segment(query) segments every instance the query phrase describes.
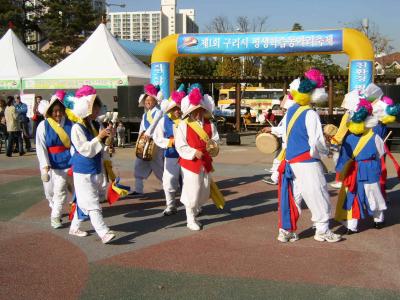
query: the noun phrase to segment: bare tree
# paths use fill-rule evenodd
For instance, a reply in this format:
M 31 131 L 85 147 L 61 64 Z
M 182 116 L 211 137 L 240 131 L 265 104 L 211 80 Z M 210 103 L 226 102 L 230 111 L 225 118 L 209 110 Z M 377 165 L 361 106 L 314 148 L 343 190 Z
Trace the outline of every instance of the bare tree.
M 391 44 L 392 40 L 387 37 L 381 33 L 377 24 L 373 21 L 369 21 L 368 27 L 365 27 L 362 20 L 358 20 L 353 22 L 345 24 L 350 27 L 358 30 L 366 34 L 366 35 L 370 40 L 373 46 L 376 55 L 382 55 L 389 54 L 395 49 Z
M 220 33 L 224 33 L 231 32 L 234 30 L 233 29 L 232 25 L 227 17 L 223 16 L 217 16 L 212 20 L 210 24 L 206 26 L 205 31 L 207 32 Z

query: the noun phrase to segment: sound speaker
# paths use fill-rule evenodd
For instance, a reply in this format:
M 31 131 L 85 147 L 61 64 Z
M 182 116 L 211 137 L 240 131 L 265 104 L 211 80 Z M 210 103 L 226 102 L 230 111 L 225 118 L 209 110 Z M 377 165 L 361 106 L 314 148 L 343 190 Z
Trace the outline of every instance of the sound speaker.
M 143 92 L 143 86 L 118 86 L 117 91 L 118 99 L 117 97 L 118 107 L 118 118 L 124 122 L 140 123 L 142 116 L 144 112 L 144 107 L 138 107 L 138 100 L 140 96 Z
M 226 144 L 229 145 L 240 145 L 241 143 L 241 139 L 239 134 L 235 132 L 228 132 L 226 136 Z

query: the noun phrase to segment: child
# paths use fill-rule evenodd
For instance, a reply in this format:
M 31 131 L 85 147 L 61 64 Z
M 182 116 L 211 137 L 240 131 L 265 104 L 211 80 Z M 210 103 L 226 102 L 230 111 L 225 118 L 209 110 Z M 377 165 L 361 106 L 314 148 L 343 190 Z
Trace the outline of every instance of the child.
M 110 134 L 110 128 L 104 129 L 94 122 L 99 114 L 102 106 L 100 99 L 96 95 L 96 90 L 89 86 L 84 86 L 76 92 L 77 101 L 74 107 L 74 113 L 82 119 L 72 126 L 71 137 L 75 152 L 72 158 L 73 176 L 77 202 L 77 206 L 74 219 L 71 224 L 71 231 L 77 230 L 81 221 L 78 217 L 88 216 L 96 232 L 104 244 L 108 243 L 115 238 L 115 233 L 111 231 L 104 222 L 100 202 L 100 191 L 104 189 L 104 177 L 102 165 L 102 160 L 103 152 L 105 147 L 103 142 Z
M 177 210 L 175 200 L 175 195 L 179 185 L 180 167 L 178 163 L 179 155 L 175 148 L 175 143 L 174 139 L 175 131 L 181 120 L 181 111 L 180 107 L 181 101 L 185 95 L 184 91 L 179 91 L 173 92 L 169 100 L 164 100 L 161 106 L 165 112 L 164 116 L 160 121 L 154 133 L 154 141 L 160 148 L 164 149 L 164 159 L 163 187 L 166 199 L 166 204 L 167 206 L 163 213 L 164 216 L 169 216 L 177 213 Z
M 206 94 L 203 97 L 198 85 L 192 85 L 192 89 L 189 94 L 182 101 L 181 107 L 184 120 L 180 122 L 175 138 L 175 145 L 180 157 L 179 162 L 182 171 L 183 183 L 182 192 L 180 201 L 185 205 L 187 218 L 187 227 L 191 230 L 201 230 L 201 224 L 196 218 L 201 210 L 201 206 L 210 198 L 210 184 L 211 178 L 210 173 L 213 169 L 211 157 L 207 150 L 207 141 L 211 140 L 216 143 L 220 140 L 216 127 L 205 115 L 213 112 L 214 103 L 212 98 Z
M 365 211 L 369 215 L 374 217 L 375 227 L 380 229 L 383 225 L 384 219 L 383 211 L 386 210 L 386 204 L 380 189 L 379 182 L 381 172 L 380 163 L 380 159 L 384 154 L 384 145 L 383 140 L 371 130 L 378 122 L 376 116 L 371 116 L 372 112 L 372 105 L 365 99 L 359 97 L 359 95 L 354 95 L 354 102 L 358 103 L 357 107 L 355 112 L 351 112 L 352 116 L 348 125 L 349 133 L 345 138 L 342 145 L 336 170 L 341 173 L 343 180 L 336 209 L 336 220 L 341 221 L 347 229 L 347 233 L 351 234 L 358 231 L 358 220 L 365 217 Z
M 139 138 L 143 132 L 146 139 L 152 139 L 155 128 L 162 117 L 162 112 L 157 104 L 162 101 L 162 95 L 158 88 L 151 84 L 145 85 L 145 93 L 140 96 L 139 101 L 139 107 L 144 107 L 145 109 L 140 126 L 139 133 Z M 134 164 L 135 189 L 130 195 L 143 195 L 143 181 L 149 177 L 152 171 L 160 182 L 162 181 L 163 171 L 164 167 L 163 154 L 157 147 L 154 152 L 154 156 L 151 161 L 146 161 L 137 157 Z
M 65 92 L 63 91 L 57 91 L 55 95 L 52 97 L 50 102 L 43 100 L 38 104 L 38 110 L 46 119 L 37 125 L 36 136 L 36 149 L 40 167 L 46 198 L 48 199 L 51 210 L 51 215 L 50 222 L 52 228 L 57 229 L 62 227 L 61 220 L 63 206 L 67 198 L 68 188 L 68 171 L 70 167 L 71 154 L 70 150 L 71 146 L 71 129 L 73 124 L 65 115 L 65 108 L 62 102 Z M 86 232 L 80 231 L 78 227 L 75 231 L 69 233 L 78 236 L 87 236 Z

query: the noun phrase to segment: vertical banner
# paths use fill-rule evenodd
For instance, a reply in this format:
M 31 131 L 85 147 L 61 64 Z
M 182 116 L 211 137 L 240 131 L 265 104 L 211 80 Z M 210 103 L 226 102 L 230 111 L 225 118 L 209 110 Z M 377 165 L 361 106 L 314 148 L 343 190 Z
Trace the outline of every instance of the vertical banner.
M 357 90 L 361 90 L 365 89 L 366 86 L 372 82 L 373 78 L 373 63 L 372 61 L 362 60 L 352 60 L 350 66 L 349 87 L 350 91 L 357 89 Z
M 154 85 L 159 85 L 164 97 L 164 98 L 168 98 L 170 94 L 170 86 L 169 88 L 170 80 L 170 64 L 166 62 L 157 62 L 151 64 L 151 83 Z
M 33 109 L 35 101 L 35 94 L 22 94 L 20 95 L 21 99 L 21 102 L 27 105 L 28 110 L 27 112 L 27 116 L 28 118 L 32 118 L 34 114 Z

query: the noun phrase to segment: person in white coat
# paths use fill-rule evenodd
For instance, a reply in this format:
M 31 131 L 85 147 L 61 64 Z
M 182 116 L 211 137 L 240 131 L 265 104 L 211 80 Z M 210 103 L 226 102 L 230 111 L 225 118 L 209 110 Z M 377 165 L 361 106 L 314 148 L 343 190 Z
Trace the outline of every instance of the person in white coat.
M 68 190 L 68 186 L 71 186 L 72 180 L 68 175 L 68 171 L 71 166 L 70 162 L 71 158 L 71 130 L 73 123 L 65 116 L 65 108 L 62 102 L 64 93 L 63 91 L 59 91 L 52 97 L 50 102 L 42 99 L 38 106 L 38 110 L 46 118 L 38 126 L 36 132 L 36 151 L 39 163 L 45 194 L 51 209 L 51 227 L 55 229 L 63 227 L 61 221 L 63 206 L 67 200 Z
M 154 135 L 154 141 L 160 148 L 164 150 L 164 169 L 162 182 L 166 200 L 166 208 L 163 213 L 164 216 L 169 216 L 177 213 L 176 203 L 175 196 L 176 198 L 176 193 L 179 187 L 180 167 L 178 163 L 179 155 L 175 147 L 175 132 L 181 120 L 181 111 L 180 106 L 182 99 L 186 93 L 178 89 L 178 91 L 173 92 L 169 100 L 164 100 L 160 106 L 165 113 L 156 128 Z
M 145 93 L 140 96 L 139 101 L 139 107 L 144 107 L 145 111 L 142 118 L 139 131 L 139 138 L 143 134 L 146 140 L 153 138 L 154 131 L 162 117 L 163 114 L 158 105 L 162 100 L 162 94 L 156 86 L 149 84 L 144 87 Z M 155 148 L 154 155 L 151 161 L 146 161 L 137 157 L 134 164 L 135 190 L 130 195 L 142 195 L 144 192 L 144 186 L 143 181 L 147 179 L 153 171 L 158 180 L 161 182 L 162 180 L 164 165 L 164 156 L 162 151 L 156 146 Z
M 326 182 L 320 160 L 322 155 L 327 155 L 329 151 L 326 145 L 319 116 L 308 104 L 314 99 L 322 101 L 327 98 L 324 91 L 324 78 L 320 70 L 312 69 L 305 74 L 306 78 L 301 80 L 297 78 L 297 84 L 292 84 L 290 92 L 296 104 L 290 107 L 282 124 L 286 129 L 283 135 L 283 140 L 286 144 L 286 155 L 279 168 L 280 175 L 278 192 L 279 210 L 279 234 L 277 239 L 281 242 L 293 242 L 299 239 L 296 233 L 297 227 L 297 221 L 301 211 L 300 203 L 303 199 L 311 212 L 313 225 L 317 228 L 313 239 L 317 241 L 337 242 L 341 240 L 341 236 L 332 232 L 329 228 L 329 222 L 331 211 L 331 205 Z
M 104 221 L 100 204 L 100 191 L 104 189 L 103 184 L 104 184 L 103 163 L 102 158 L 105 146 L 103 141 L 112 133 L 110 128 L 103 129 L 95 121 L 100 112 L 102 105 L 100 100 L 96 95 L 96 90 L 89 86 L 84 86 L 76 92 L 77 99 L 73 111 L 81 120 L 77 123 L 73 125 L 71 132 L 71 139 L 75 152 L 72 158 L 73 175 L 76 197 L 76 206 L 75 215 L 71 225 L 70 233 L 72 234 L 79 228 L 80 222 L 86 218 L 89 218 L 96 232 L 101 239 L 103 243 L 108 243 L 115 238 L 115 233 L 111 231 Z
M 182 101 L 181 107 L 184 120 L 179 123 L 175 138 L 175 146 L 180 156 L 179 161 L 181 168 L 183 183 L 180 201 L 185 205 L 187 220 L 187 227 L 191 230 L 201 230 L 201 224 L 196 218 L 201 211 L 201 207 L 210 197 L 210 187 L 211 177 L 210 173 L 213 169 L 211 157 L 207 150 L 207 141 L 211 140 L 215 143 L 219 143 L 219 136 L 215 124 L 211 122 L 207 116 L 213 111 L 214 103 L 212 98 L 207 95 L 203 96 L 197 84 L 191 86 L 195 86 L 190 92 Z

